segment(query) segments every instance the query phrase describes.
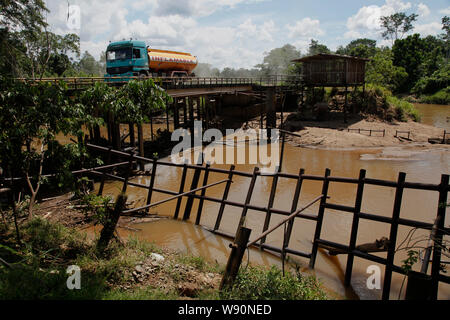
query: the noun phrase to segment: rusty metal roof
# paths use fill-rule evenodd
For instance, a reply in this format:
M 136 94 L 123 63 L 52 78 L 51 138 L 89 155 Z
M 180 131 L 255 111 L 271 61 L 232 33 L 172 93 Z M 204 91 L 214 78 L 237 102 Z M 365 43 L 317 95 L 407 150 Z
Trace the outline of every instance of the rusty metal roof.
M 309 56 L 308 56 L 298 59 L 292 60 L 292 62 L 309 62 L 314 61 L 333 60 L 337 60 L 342 59 L 347 60 L 366 61 L 370 61 L 371 59 L 364 58 L 351 56 L 335 54 L 328 54 L 323 53 L 315 55 Z

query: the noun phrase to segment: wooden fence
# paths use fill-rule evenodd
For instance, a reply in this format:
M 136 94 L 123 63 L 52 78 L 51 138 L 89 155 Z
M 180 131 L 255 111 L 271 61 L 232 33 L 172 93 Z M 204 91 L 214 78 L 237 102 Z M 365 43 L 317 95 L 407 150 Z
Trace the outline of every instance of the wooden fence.
M 196 225 L 200 225 L 204 202 L 220 203 L 215 223 L 213 229 L 207 228 L 210 232 L 235 239 L 235 235 L 219 231 L 227 206 L 242 208 L 241 218 L 237 231 L 241 228 L 248 211 L 252 210 L 265 214 L 261 239 L 252 245 L 280 254 L 286 253 L 307 258 L 311 268 L 315 268 L 318 248 L 333 249 L 348 255 L 345 276 L 345 285 L 350 285 L 353 267 L 354 257 L 365 259 L 385 266 L 382 300 L 389 300 L 392 272 L 407 274 L 403 268 L 394 264 L 399 225 L 433 231 L 433 250 L 431 274 L 432 290 L 432 298 L 437 299 L 439 282 L 450 284 L 450 277 L 440 272 L 443 238 L 450 230 L 444 225 L 448 194 L 450 190 L 449 175 L 442 175 L 440 184 L 433 184 L 406 182 L 406 173 L 399 173 L 397 182 L 367 178 L 365 170 L 361 170 L 358 178 L 333 177 L 327 168 L 323 176 L 305 174 L 305 169 L 300 169 L 298 174 L 279 172 L 273 175 L 272 184 L 267 206 L 258 206 L 251 203 L 256 180 L 261 174 L 257 167 L 252 173 L 236 171 L 234 165 L 230 166 L 229 170 L 212 167 L 208 165 L 177 164 L 150 159 L 90 144 L 86 145 L 94 151 L 103 151 L 128 160 L 130 171 L 135 161 L 153 163 L 149 186 L 129 181 L 129 176 L 121 177 L 97 170 L 89 170 L 84 172 L 102 176 L 99 193 L 101 194 L 106 177 L 123 182 L 123 192 L 129 185 L 149 190 L 145 206 L 124 211 L 123 213 L 128 215 L 138 212 L 148 213 L 149 208 L 168 201 L 178 200 L 173 217 L 178 220 L 181 212 L 182 197 L 187 197 L 182 219 L 187 220 L 191 218 L 194 199 L 199 201 L 195 222 Z M 290 216 L 296 212 L 304 181 L 322 181 L 319 210 L 316 215 L 301 212 L 288 221 L 284 241 L 279 247 L 266 244 L 264 233 L 268 231 L 272 215 Z M 436 224 L 402 218 L 400 214 L 404 192 L 409 189 L 437 192 L 439 196 Z M 385 258 L 372 254 L 356 245 L 360 219 L 390 224 L 390 232 L 386 250 L 375 250 L 370 252 L 388 251 Z M 395 189 L 395 198 L 391 217 L 377 215 L 361 211 L 365 185 L 378 186 Z M 322 228 L 327 208 L 352 214 L 352 224 L 350 242 L 343 244 L 329 241 L 323 239 Z M 311 252 L 303 252 L 289 247 L 294 223 L 296 219 L 315 221 L 316 225 Z M 357 189 L 354 206 L 339 205 L 328 201 L 328 190 L 330 182 L 356 185 Z M 179 190 L 167 190 L 155 187 L 156 172 L 160 166 L 178 167 L 182 168 Z M 281 178 L 297 181 L 290 211 L 274 208 L 277 185 Z M 250 182 L 244 203 L 228 200 L 232 180 L 236 176 L 249 178 Z M 220 184 L 224 185 L 222 198 L 214 198 L 206 195 L 206 189 Z M 209 173 L 223 174 L 225 179 L 208 185 Z M 172 197 L 152 204 L 152 196 L 154 192 L 166 194 Z M 194 171 L 189 191 L 184 193 L 188 169 Z M 204 172 L 203 179 L 199 187 L 201 172 Z M 102 168 L 111 168 L 115 164 L 108 164 Z M 123 161 L 116 165 L 124 165 Z

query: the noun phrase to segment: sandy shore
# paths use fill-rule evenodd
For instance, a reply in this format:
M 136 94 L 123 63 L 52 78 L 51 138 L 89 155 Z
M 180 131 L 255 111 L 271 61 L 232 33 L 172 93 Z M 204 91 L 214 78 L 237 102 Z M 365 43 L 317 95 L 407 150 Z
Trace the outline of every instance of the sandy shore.
M 450 151 L 450 145 L 432 145 L 427 140 L 431 138 L 442 138 L 444 133 L 444 129 L 411 121 L 405 122 L 386 122 L 375 119 L 371 119 L 351 118 L 346 125 L 342 120 L 318 121 L 293 121 L 286 120 L 283 127 L 287 130 L 296 133 L 302 137 L 292 136 L 286 137 L 286 141 L 296 146 L 303 147 L 310 147 L 332 149 L 350 149 L 401 146 L 412 146 L 432 148 L 448 148 Z M 385 130 L 384 137 L 382 132 L 372 132 L 371 137 L 369 131 L 364 131 L 358 132 L 357 129 L 372 130 Z M 249 123 L 249 127 L 259 126 L 259 119 Z M 281 121 L 280 114 L 277 114 L 277 125 L 280 129 Z M 403 131 L 397 135 L 396 137 L 396 131 Z M 283 119 L 286 119 L 289 114 L 286 114 Z M 408 139 L 408 132 L 410 132 Z

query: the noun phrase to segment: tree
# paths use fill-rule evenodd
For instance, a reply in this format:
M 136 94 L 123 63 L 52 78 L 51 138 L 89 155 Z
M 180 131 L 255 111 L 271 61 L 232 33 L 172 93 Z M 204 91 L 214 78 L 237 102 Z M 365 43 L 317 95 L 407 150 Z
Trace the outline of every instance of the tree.
M 258 68 L 263 76 L 278 75 L 287 75 L 289 68 L 292 64 L 292 60 L 300 58 L 301 54 L 293 45 L 287 44 L 282 47 L 274 49 L 267 53 L 266 53 L 264 58 L 263 63 L 254 67 Z
M 48 11 L 43 0 L 5 0 L 0 2 L 0 70 L 3 75 L 24 76 L 21 65 L 24 57 L 23 52 L 25 52 L 23 44 L 16 36 L 17 34 L 16 30 L 22 30 L 22 34 L 29 40 L 37 40 L 39 34 L 43 28 L 46 28 L 47 24 L 44 17 L 44 13 Z
M 443 62 L 445 51 L 445 47 L 443 41 L 433 36 L 429 36 L 425 38 L 421 38 L 419 34 L 415 34 L 403 39 L 397 40 L 392 49 L 394 66 L 403 67 L 408 73 L 408 79 L 404 88 L 405 91 L 410 90 L 417 82 L 420 78 L 429 76 L 439 69 Z
M 68 34 L 64 36 L 59 35 L 46 31 L 41 32 L 36 34 L 36 38 L 27 38 L 27 32 L 24 31 L 17 33 L 17 37 L 22 42 L 25 49 L 22 53 L 24 63 L 22 69 L 33 78 L 41 78 L 45 75 L 48 76 L 61 75 L 72 66 L 68 57 L 69 54 L 74 54 L 79 57 L 80 52 L 79 48 L 80 42 L 78 35 L 74 34 Z
M 366 37 L 361 39 L 357 39 L 352 41 L 345 47 L 339 47 L 336 51 L 337 54 L 347 55 L 352 56 L 366 58 L 370 58 L 375 55 L 377 51 L 376 44 L 377 44 L 376 40 L 367 39 Z
M 445 41 L 446 51 L 446 59 L 448 60 L 450 56 L 450 18 L 447 16 L 446 16 L 442 18 L 442 25 L 443 25 L 442 29 L 445 33 L 442 36 L 443 40 Z
M 380 18 L 381 22 L 381 26 L 384 30 L 382 33 L 382 37 L 387 40 L 391 39 L 393 44 L 398 39 L 402 39 L 405 34 L 410 31 L 414 29 L 413 22 L 417 20 L 418 15 L 414 13 L 408 16 L 403 12 L 399 12 L 401 13 L 396 13 L 389 16 L 384 16 Z
M 331 51 L 326 45 L 320 44 L 317 40 L 311 39 L 311 43 L 310 43 L 308 51 L 308 55 L 316 55 L 322 53 L 331 53 Z
M 408 74 L 403 67 L 398 67 L 393 64 L 393 58 L 392 51 L 388 48 L 384 48 L 382 49 L 378 49 L 377 52 L 368 63 L 366 73 L 366 82 L 382 86 L 387 88 L 393 91 L 399 91 L 403 87 L 406 80 L 408 76 Z
M 83 134 L 82 125 L 87 123 L 91 119 L 85 112 L 82 105 L 73 102 L 67 93 L 67 88 L 63 83 L 58 84 L 40 83 L 32 86 L 21 82 L 7 81 L 3 79 L 0 83 L 0 158 L 1 166 L 7 170 L 10 176 L 23 177 L 28 185 L 31 196 L 28 209 L 29 217 L 32 217 L 34 203 L 41 186 L 46 181 L 43 177 L 46 160 L 52 157 L 53 146 L 57 144 L 56 135 L 61 132 L 66 135 L 79 136 Z M 51 170 L 58 170 L 52 166 Z M 57 156 L 62 157 L 58 152 Z
M 0 70 L 3 74 L 15 77 L 24 77 L 41 78 L 45 75 L 60 75 L 71 66 L 68 56 L 72 54 L 79 56 L 79 37 L 74 34 L 70 34 L 63 36 L 52 33 L 47 31 L 47 24 L 43 15 L 49 10 L 45 7 L 44 1 L 36 0 L 9 0 L 0 2 Z
M 88 76 L 100 76 L 102 72 L 102 68 L 99 62 L 97 62 L 93 56 L 87 51 L 86 50 L 78 63 L 78 64 L 77 68 L 81 75 Z

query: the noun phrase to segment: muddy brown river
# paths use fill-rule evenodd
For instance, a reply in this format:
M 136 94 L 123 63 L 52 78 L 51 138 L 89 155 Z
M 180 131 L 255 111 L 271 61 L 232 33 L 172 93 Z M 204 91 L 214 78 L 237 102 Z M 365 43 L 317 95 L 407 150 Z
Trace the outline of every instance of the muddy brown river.
M 367 177 L 395 181 L 399 172 L 407 172 L 407 181 L 439 184 L 441 175 L 450 173 L 450 153 L 448 148 L 391 147 L 344 151 L 300 148 L 288 144 L 285 149 L 283 172 L 298 174 L 299 168 L 305 168 L 307 174 L 323 175 L 326 168 L 330 168 L 333 176 L 358 178 L 360 169 L 367 169 Z M 212 262 L 226 263 L 230 251 L 228 239 L 213 234 L 203 228 L 194 225 L 194 221 L 182 222 L 171 219 L 175 210 L 176 200 L 153 208 L 149 212 L 169 218 L 133 226 L 140 230 L 132 233 L 140 238 L 152 241 L 159 245 L 199 255 Z M 346 261 L 346 255 L 330 256 L 324 251 L 319 251 L 315 269 L 307 270 L 309 260 L 298 257 L 289 257 L 290 265 L 299 265 L 303 271 L 317 276 L 329 290 L 338 296 L 353 299 L 381 299 L 381 290 L 369 290 L 366 285 L 368 267 L 374 263 L 355 257 L 355 261 L 351 288 L 345 288 L 343 284 Z M 437 193 L 425 191 L 406 190 L 400 217 L 433 223 L 437 212 Z M 348 245 L 352 221 L 351 214 L 326 209 L 321 238 Z M 387 216 L 392 216 L 395 189 L 373 186 L 366 186 L 362 208 L 363 212 Z M 290 248 L 310 253 L 316 222 L 296 219 L 290 243 Z M 357 244 L 372 242 L 384 236 L 389 237 L 389 225 L 361 219 Z M 155 187 L 178 191 L 182 168 L 158 166 Z M 345 184 L 330 183 L 329 193 L 331 203 L 354 206 L 356 186 Z M 279 179 L 274 208 L 289 210 L 295 188 L 295 180 Z M 251 203 L 266 207 L 273 177 L 258 177 Z M 220 230 L 231 233 L 236 231 L 242 209 L 226 206 Z M 249 257 L 252 264 L 281 265 L 280 258 L 253 248 L 243 261 L 244 268 Z M 244 203 L 249 183 L 249 178 L 235 176 L 228 199 Z M 444 120 L 450 107 L 436 107 L 423 113 L 424 123 L 445 127 L 448 123 Z M 307 181 L 303 184 L 299 207 L 320 195 L 322 182 Z M 262 233 L 265 213 L 249 210 L 246 226 L 252 229 L 252 240 Z M 201 222 L 203 226 L 213 228 L 220 204 L 205 202 Z M 134 206 L 145 205 L 147 190 L 128 187 L 129 201 L 135 201 Z M 404 276 L 394 273 L 392 282 L 391 299 L 397 299 Z M 279 247 L 283 239 L 283 228 L 267 236 L 267 243 Z M 105 194 L 117 195 L 123 187 L 121 183 L 110 182 L 105 187 Z M 222 198 L 223 184 L 207 189 L 206 196 Z M 450 285 L 441 284 L 439 299 L 450 299 Z M 410 228 L 400 226 L 397 244 L 407 237 Z M 210 173 L 208 184 L 225 179 L 225 175 Z M 254 165 L 238 164 L 236 170 L 252 173 Z M 395 263 L 400 266 L 407 255 L 403 250 L 396 254 Z M 418 231 L 413 235 L 416 240 L 425 239 L 429 233 Z M 137 177 L 133 181 L 148 185 L 150 177 Z M 165 199 L 167 195 L 153 193 L 152 202 Z M 196 220 L 197 199 L 192 210 L 191 220 Z M 318 204 L 305 212 L 317 215 Z M 271 227 L 282 218 L 272 215 Z M 192 175 L 191 171 L 187 178 L 185 189 L 189 188 Z M 248 148 L 248 144 L 242 143 L 236 148 Z M 230 165 L 213 165 L 228 169 Z M 382 278 L 384 274 L 384 267 L 380 265 Z M 448 209 L 446 227 L 450 221 Z M 126 235 L 131 232 L 123 229 L 122 234 Z M 382 258 L 387 253 L 378 253 Z M 419 262 L 415 268 L 421 268 Z M 181 214 L 185 203 L 184 198 Z

